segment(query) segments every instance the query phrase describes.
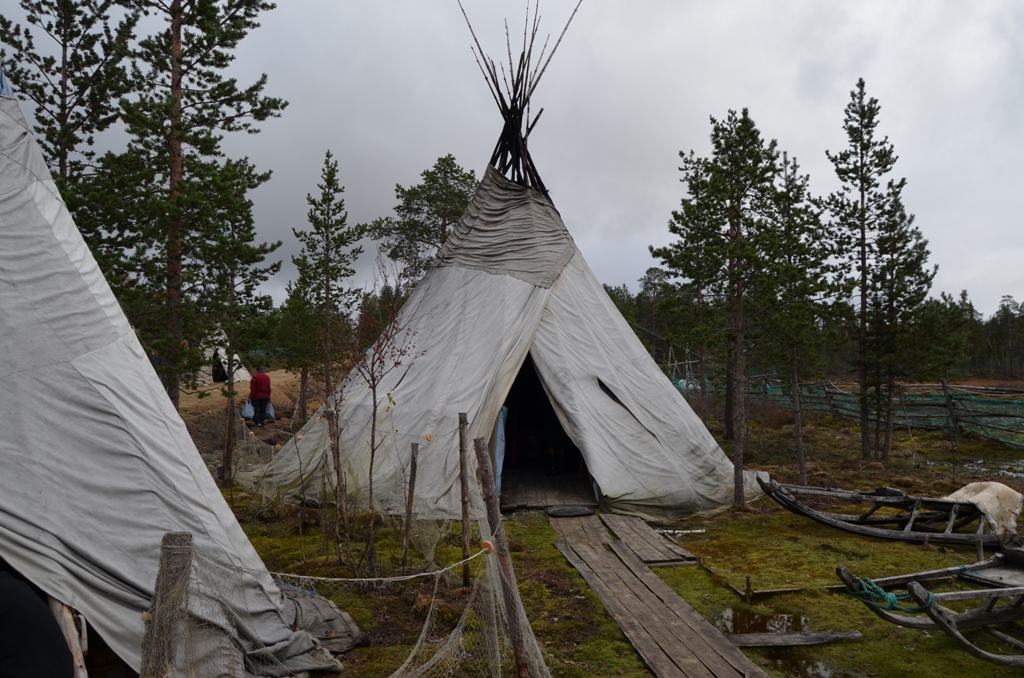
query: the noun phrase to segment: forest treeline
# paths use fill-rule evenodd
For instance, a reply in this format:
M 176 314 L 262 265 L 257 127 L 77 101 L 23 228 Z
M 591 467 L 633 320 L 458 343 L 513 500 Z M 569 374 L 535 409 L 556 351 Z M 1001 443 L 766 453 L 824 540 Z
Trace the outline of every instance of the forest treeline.
M 266 93 L 266 74 L 247 84 L 227 75 L 239 44 L 274 4 L 260 0 L 19 0 L 20 22 L 0 15 L 0 61 L 19 94 L 33 105 L 36 136 L 68 207 L 175 404 L 212 346 L 231 354 L 261 349 L 322 386 L 325 400 L 353 366 L 370 366 L 369 347 L 380 339 L 467 205 L 478 181 L 449 155 L 438 159 L 413 187 L 396 186 L 394 212 L 366 224 L 348 224 L 337 160 L 326 152 L 319 184 L 307 195 L 308 213 L 297 217 L 293 234 L 302 247 L 285 304 L 277 308 L 261 286 L 282 267 L 272 256 L 282 242 L 258 242 L 250 192 L 272 178 L 245 157 L 231 158 L 222 149 L 226 134 L 257 134 L 261 123 L 283 114 L 288 103 Z M 748 419 L 745 398 L 750 378 L 768 374 L 788 385 L 798 403 L 800 382 L 835 376 L 856 379 L 859 394 L 862 456 L 886 459 L 891 445 L 894 399 L 905 381 L 942 381 L 954 376 L 1019 377 L 1024 370 L 1024 308 L 1009 296 L 987 320 L 976 312 L 966 293 L 932 295 L 928 244 L 904 203 L 894 146 L 879 131 L 881 107 L 859 80 L 837 121 L 846 133 L 846 146 L 826 153 L 841 187 L 831 195 L 815 196 L 796 159 L 761 132 L 746 108 L 710 120 L 711 153 L 680 152 L 683 199 L 667 223 L 675 241 L 650 251 L 655 261 L 635 295 L 624 286 L 606 288 L 659 364 L 696 384 L 696 407 L 706 418 L 708 385 L 714 383 L 725 399 L 727 437 L 733 439 L 737 503 L 743 504 L 742 469 Z M 368 240 L 379 249 L 375 283 L 365 290 L 353 287 L 354 266 Z M 795 408 L 797 454 L 803 468 L 800 406 Z M 99 135 L 104 136 L 103 153 L 94 150 Z

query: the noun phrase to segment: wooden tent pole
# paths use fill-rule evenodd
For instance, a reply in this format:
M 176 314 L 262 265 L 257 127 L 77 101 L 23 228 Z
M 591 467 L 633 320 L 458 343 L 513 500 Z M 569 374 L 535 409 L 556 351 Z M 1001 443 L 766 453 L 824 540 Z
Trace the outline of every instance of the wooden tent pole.
M 514 588 L 514 574 L 509 550 L 502 522 L 499 503 L 486 438 L 475 438 L 474 445 L 477 461 L 477 477 L 480 484 L 499 567 L 502 592 L 510 638 L 512 643 L 517 669 L 517 677 L 527 678 L 529 673 L 524 646 L 519 614 L 520 604 L 517 592 Z
M 462 555 L 464 561 L 470 557 L 470 524 L 469 520 L 468 469 L 469 440 L 468 433 L 468 417 L 466 413 L 459 413 L 459 450 L 460 472 L 461 498 L 462 546 Z M 470 587 L 470 567 L 467 561 L 463 566 L 463 587 Z
M 54 615 L 67 642 L 73 658 L 73 678 L 89 678 L 86 670 L 81 642 L 81 635 L 76 626 L 72 609 L 55 598 L 48 596 L 49 608 Z

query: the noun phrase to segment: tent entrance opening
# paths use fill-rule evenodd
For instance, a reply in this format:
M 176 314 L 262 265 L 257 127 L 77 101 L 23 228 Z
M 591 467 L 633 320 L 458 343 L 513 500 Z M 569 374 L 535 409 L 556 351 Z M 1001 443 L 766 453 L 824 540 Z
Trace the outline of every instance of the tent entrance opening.
M 531 356 L 528 355 L 515 380 L 505 401 L 506 413 L 504 430 L 505 450 L 501 471 L 501 504 L 507 508 L 545 508 L 549 506 L 567 504 L 596 504 L 589 474 L 582 454 L 562 427 L 539 378 Z

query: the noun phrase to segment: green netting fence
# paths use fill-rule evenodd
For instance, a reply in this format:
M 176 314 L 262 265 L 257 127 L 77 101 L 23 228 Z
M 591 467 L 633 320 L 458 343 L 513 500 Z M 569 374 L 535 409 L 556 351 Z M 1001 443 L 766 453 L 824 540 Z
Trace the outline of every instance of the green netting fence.
M 955 423 L 959 430 L 1003 442 L 1015 449 L 1024 450 L 1024 391 L 976 386 L 950 386 L 948 395 L 944 392 L 941 384 L 901 384 L 894 396 L 894 426 L 950 431 Z M 841 384 L 826 381 L 800 385 L 800 395 L 802 411 L 829 412 L 836 416 L 860 419 L 859 397 L 855 385 Z M 748 393 L 749 397 L 759 397 L 789 408 L 793 405 L 792 388 L 764 378 L 760 383 L 751 384 Z M 685 395 L 694 396 L 698 390 L 693 381 L 673 380 L 677 388 Z M 716 394 L 722 389 L 709 381 L 707 388 L 709 394 Z

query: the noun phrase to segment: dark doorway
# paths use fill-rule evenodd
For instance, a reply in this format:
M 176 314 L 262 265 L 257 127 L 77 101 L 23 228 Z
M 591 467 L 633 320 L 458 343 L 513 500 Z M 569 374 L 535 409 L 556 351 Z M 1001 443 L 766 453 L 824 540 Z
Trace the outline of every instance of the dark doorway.
M 506 399 L 507 414 L 505 426 L 505 454 L 502 466 L 502 503 L 508 507 L 541 507 L 570 503 L 595 503 L 589 474 L 581 453 L 562 427 L 539 378 L 532 357 L 528 355 L 515 380 Z

